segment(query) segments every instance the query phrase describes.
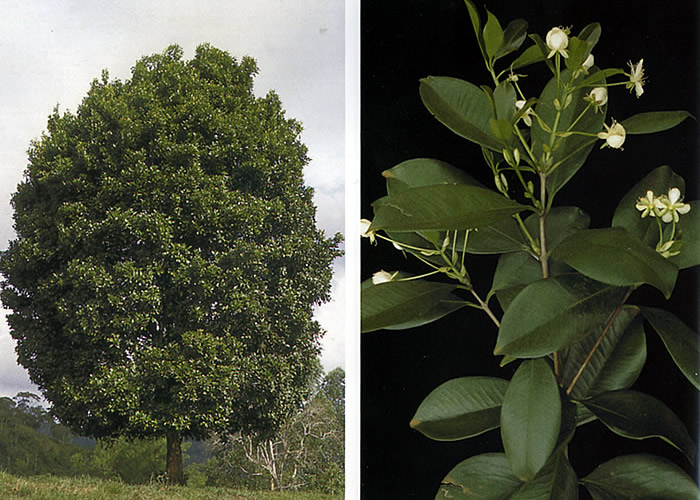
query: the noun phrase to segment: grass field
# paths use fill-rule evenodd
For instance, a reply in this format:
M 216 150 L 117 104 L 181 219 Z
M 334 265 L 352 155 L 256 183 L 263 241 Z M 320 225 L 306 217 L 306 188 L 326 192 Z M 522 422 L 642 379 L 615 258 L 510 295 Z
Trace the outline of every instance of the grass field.
M 140 485 L 128 485 L 123 483 L 89 478 L 66 478 L 50 476 L 17 477 L 0 471 L 0 499 L 56 500 L 82 499 L 89 500 L 211 500 L 217 499 L 236 500 L 341 500 L 343 495 L 328 495 L 312 492 L 282 492 L 248 491 L 209 487 L 173 487 L 156 484 Z

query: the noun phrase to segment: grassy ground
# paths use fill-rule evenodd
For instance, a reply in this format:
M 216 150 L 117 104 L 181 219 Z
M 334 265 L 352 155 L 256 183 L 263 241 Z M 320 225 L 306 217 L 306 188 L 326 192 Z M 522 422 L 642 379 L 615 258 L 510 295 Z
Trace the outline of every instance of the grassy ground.
M 236 500 L 341 500 L 343 495 L 332 496 L 313 492 L 275 492 L 234 490 L 226 488 L 198 487 L 170 487 L 156 484 L 142 485 L 129 485 L 114 481 L 108 481 L 90 478 L 65 478 L 50 476 L 18 477 L 0 471 L 0 499 L 7 500 L 23 499 L 36 500 L 71 500 L 75 499 L 94 500 L 213 500 L 217 499 Z

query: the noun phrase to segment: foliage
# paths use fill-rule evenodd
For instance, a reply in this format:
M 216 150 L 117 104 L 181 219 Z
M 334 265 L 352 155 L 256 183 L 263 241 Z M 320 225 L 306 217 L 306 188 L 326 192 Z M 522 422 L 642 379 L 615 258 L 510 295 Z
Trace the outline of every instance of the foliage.
M 485 24 L 472 1 L 465 0 L 477 41 L 493 86 L 479 85 L 449 77 L 427 77 L 420 81 L 420 99 L 431 114 L 454 133 L 480 146 L 496 189 L 487 188 L 454 166 L 434 159 L 412 159 L 385 171 L 387 195 L 373 202 L 374 220 L 363 222 L 363 235 L 373 243 L 383 239 L 427 265 L 427 273 L 415 276 L 399 271 L 381 271 L 362 284 L 362 331 L 409 329 L 430 323 L 466 305 L 486 313 L 498 330 L 493 352 L 503 364 L 517 364 L 511 380 L 489 377 L 464 377 L 441 384 L 421 404 L 409 425 L 433 440 L 454 441 L 499 429 L 504 452 L 473 456 L 456 465 L 445 477 L 436 497 L 495 499 L 518 498 L 577 499 L 582 484 L 594 498 L 698 498 L 698 488 L 679 466 L 652 455 L 628 455 L 607 460 L 587 476 L 579 477 L 568 460 L 568 445 L 580 426 L 596 419 L 615 434 L 632 439 L 660 438 L 684 453 L 692 464 L 697 448 L 681 420 L 661 400 L 631 389 L 646 361 L 645 331 L 657 332 L 682 374 L 698 388 L 698 334 L 667 310 L 627 304 L 634 291 L 648 284 L 670 299 L 680 270 L 698 265 L 697 201 L 684 202 L 685 182 L 667 166 L 652 170 L 623 196 L 612 219 L 612 227 L 589 229 L 589 218 L 581 208 L 554 206 L 556 195 L 582 169 L 595 144 L 619 150 L 628 135 L 654 133 L 674 127 L 690 116 L 686 111 L 645 112 L 607 124 L 608 90 L 622 84 L 639 98 L 644 92 L 643 60 L 629 66 L 631 70 L 595 67 L 593 53 L 602 28 L 594 22 L 573 37 L 569 28 L 552 28 L 545 39 L 531 34 L 532 45 L 522 50 L 528 24 L 519 18 L 503 28 L 494 14 L 488 11 Z M 472 254 L 499 255 L 490 291 L 484 296 L 472 281 L 468 267 L 477 265 Z M 521 71 L 537 64 L 552 76 L 536 98 L 527 95 Z
M 165 498 L 172 500 L 212 500 L 224 498 L 234 500 L 340 500 L 343 495 L 329 495 L 317 492 L 276 492 L 252 491 L 219 487 L 198 487 L 168 486 L 157 483 L 136 486 L 114 481 L 91 478 L 62 478 L 51 476 L 42 476 L 27 478 L 16 477 L 0 471 L 0 497 L 9 500 L 30 498 L 34 500 L 74 500 L 78 499 L 93 500 L 161 500 Z
M 206 467 L 210 483 L 275 490 L 290 489 L 315 490 L 335 494 L 343 491 L 344 483 L 344 371 L 338 367 L 327 374 L 316 386 L 314 393 L 299 412 L 287 421 L 277 434 L 271 438 L 240 434 L 223 439 L 217 439 L 212 441 L 212 458 Z
M 338 253 L 339 235 L 328 240 L 316 227 L 311 188 L 304 186 L 302 170 L 308 161 L 305 147 L 299 140 L 302 125 L 286 116 L 274 91 L 259 99 L 252 94 L 256 63 L 246 56 L 239 62 L 225 52 L 202 44 L 191 61 L 182 61 L 182 50 L 176 46 L 136 62 L 130 80 L 95 80 L 76 113 L 55 111 L 49 118 L 47 132 L 30 146 L 26 175 L 12 199 L 17 237 L 0 257 L 0 270 L 6 278 L 1 292 L 20 361 L 52 406 L 52 414 L 80 435 L 111 438 L 121 436 L 144 438 L 168 437 L 168 469 L 176 482 L 182 479 L 179 444 L 182 437 L 205 438 L 213 432 L 273 432 L 305 396 L 319 349 L 320 327 L 312 318 L 312 306 L 329 299 L 332 260 Z
M 71 444 L 70 434 L 66 428 L 55 423 L 49 414 L 38 404 L 39 398 L 34 394 L 23 392 L 16 395 L 13 399 L 4 397 L 0 399 L 0 470 L 21 476 L 46 474 L 65 475 L 72 474 L 71 458 L 81 449 Z
M 131 441 L 125 438 L 121 438 L 111 441 L 100 441 L 92 450 L 85 450 L 72 456 L 71 463 L 74 475 L 81 476 L 90 476 L 98 478 L 119 480 L 129 484 L 144 484 L 163 475 L 166 456 L 166 443 L 164 439 L 142 440 Z

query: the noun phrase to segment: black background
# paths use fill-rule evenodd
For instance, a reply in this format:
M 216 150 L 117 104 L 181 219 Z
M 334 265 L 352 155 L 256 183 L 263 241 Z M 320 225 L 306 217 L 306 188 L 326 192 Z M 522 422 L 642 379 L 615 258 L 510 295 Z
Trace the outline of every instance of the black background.
M 466 7 L 462 0 L 365 0 L 361 6 L 361 63 L 362 217 L 372 219 L 371 202 L 386 193 L 382 171 L 410 158 L 431 157 L 459 166 L 488 185 L 492 184 L 479 147 L 455 135 L 433 118 L 422 105 L 418 91 L 419 79 L 429 75 L 458 77 L 479 85 L 493 85 L 480 55 Z M 515 363 L 501 370 L 491 353 L 497 333 L 484 314 L 471 309 L 464 309 L 428 326 L 408 331 L 379 331 L 361 335 L 362 499 L 433 498 L 442 479 L 453 466 L 469 456 L 490 451 L 502 451 L 498 430 L 459 442 L 434 442 L 409 428 L 409 421 L 425 396 L 442 382 L 461 376 L 487 375 L 511 378 Z M 520 1 L 486 0 L 486 7 L 498 17 L 503 27 L 512 19 L 523 18 L 530 22 L 528 31 L 544 37 L 552 26 L 571 26 L 574 35 L 590 22 L 601 22 L 603 33 L 594 51 L 597 66 L 627 68 L 627 62 L 643 58 L 648 81 L 640 100 L 622 87 L 611 88 L 607 124 L 643 111 L 685 109 L 697 116 L 698 73 L 697 56 L 698 1 L 694 0 L 671 2 Z M 657 166 L 668 164 L 687 181 L 686 199 L 698 199 L 698 123 L 688 119 L 675 129 L 652 135 L 628 136 L 623 151 L 595 148 L 584 167 L 557 196 L 556 205 L 580 205 L 591 217 L 591 227 L 608 227 L 616 204 L 632 185 Z M 648 362 L 635 388 L 661 399 L 681 417 L 697 442 L 698 397 L 694 388 L 678 371 L 655 334 L 647 334 Z M 675 449 L 658 439 L 631 441 L 615 436 L 596 421 L 580 429 L 570 447 L 570 459 L 580 478 L 591 472 L 596 465 L 619 454 L 650 452 L 667 457 L 693 475 L 696 469 Z M 655 305 L 669 309 L 697 330 L 697 269 L 681 271 L 675 292 L 668 304 L 657 291 L 647 286 L 635 292 L 629 303 Z M 364 280 L 377 270 L 424 270 L 385 243 L 373 247 L 363 238 L 361 274 Z M 479 291 L 487 292 L 496 258 L 474 255 L 469 269 Z M 550 75 L 543 65 L 523 69 L 532 75 L 520 83 L 536 94 Z M 484 20 L 483 2 L 476 2 Z

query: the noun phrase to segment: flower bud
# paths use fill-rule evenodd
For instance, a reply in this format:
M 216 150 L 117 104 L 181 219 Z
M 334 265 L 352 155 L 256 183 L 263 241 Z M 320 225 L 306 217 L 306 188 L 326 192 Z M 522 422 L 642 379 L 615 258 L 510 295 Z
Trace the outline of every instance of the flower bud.
M 377 285 L 382 283 L 391 282 L 397 274 L 396 272 L 392 274 L 383 270 L 376 272 L 372 277 L 372 281 L 373 285 Z
M 565 49 L 568 47 L 569 40 L 566 31 L 558 27 L 554 27 L 546 34 L 546 43 L 550 51 L 547 57 L 550 58 L 557 52 L 567 59 L 568 55 Z
M 606 88 L 602 87 L 593 88 L 589 94 L 591 100 L 596 107 L 600 107 L 606 104 L 608 100 L 608 93 Z

